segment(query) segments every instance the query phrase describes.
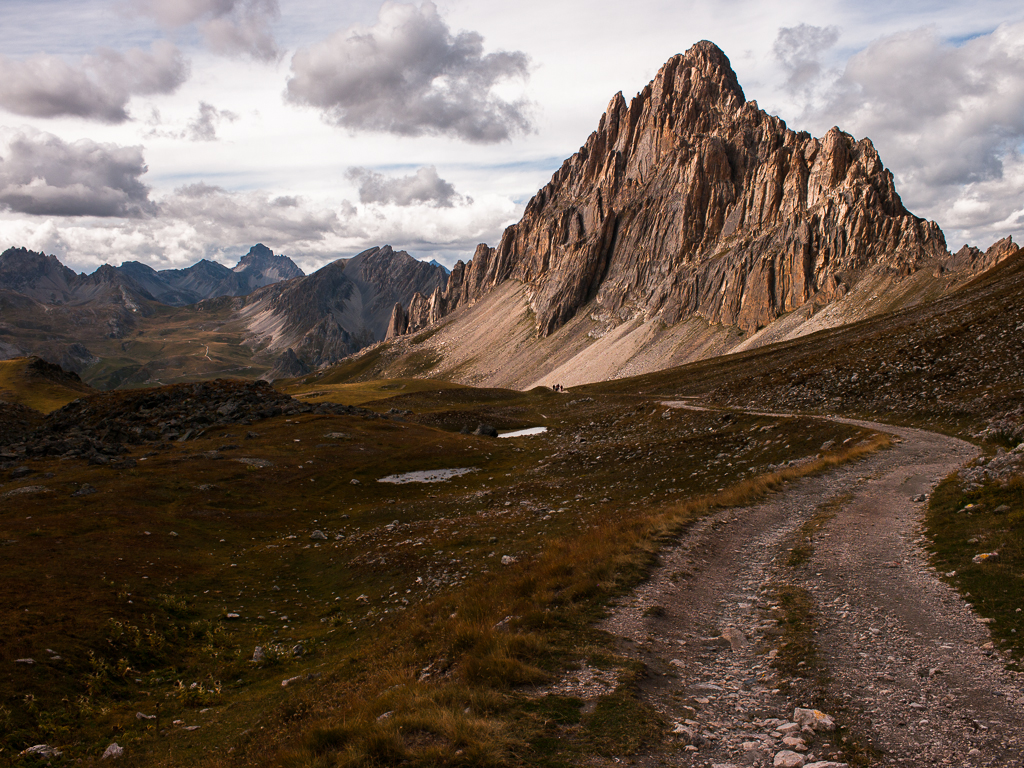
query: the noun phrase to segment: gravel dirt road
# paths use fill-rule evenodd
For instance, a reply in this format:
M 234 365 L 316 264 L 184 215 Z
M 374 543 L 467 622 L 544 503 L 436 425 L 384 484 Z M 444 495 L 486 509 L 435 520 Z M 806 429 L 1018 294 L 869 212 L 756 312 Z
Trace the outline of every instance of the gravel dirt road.
M 616 606 L 602 627 L 619 638 L 624 652 L 646 663 L 649 673 L 641 693 L 675 727 L 674 744 L 635 759 L 638 764 L 700 766 L 899 765 L 1024 766 L 1024 676 L 1011 672 L 990 645 L 986 626 L 928 564 L 921 524 L 926 504 L 914 500 L 977 453 L 974 447 L 960 440 L 920 430 L 854 421 L 894 435 L 894 447 L 830 473 L 797 481 L 757 506 L 725 510 L 701 520 L 664 552 L 654 576 Z M 836 721 L 836 730 L 793 723 L 795 708 L 816 706 Z

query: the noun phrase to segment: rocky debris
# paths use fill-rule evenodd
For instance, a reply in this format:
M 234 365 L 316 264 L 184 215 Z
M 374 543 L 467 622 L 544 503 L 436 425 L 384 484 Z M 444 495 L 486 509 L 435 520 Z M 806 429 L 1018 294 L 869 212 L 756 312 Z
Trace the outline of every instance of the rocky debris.
M 984 456 L 980 457 L 958 471 L 958 476 L 964 483 L 965 490 L 969 491 L 977 489 L 986 482 L 991 481 L 1005 483 L 1024 473 L 1024 441 L 1008 452 L 1000 448 L 995 456 L 990 457 Z
M 73 497 L 81 497 L 94 494 L 98 492 L 96 488 L 91 485 L 86 483 L 81 486 L 82 487 L 75 491 L 70 495 Z
M 528 285 L 539 336 L 551 334 L 594 299 L 599 310 L 623 320 L 641 316 L 672 324 L 691 316 L 753 332 L 804 304 L 822 306 L 843 297 L 863 274 L 908 275 L 927 264 L 936 269 L 950 260 L 939 226 L 909 214 L 897 194 L 892 177 L 868 139 L 857 141 L 835 127 L 820 139 L 788 129 L 784 122 L 747 101 L 725 54 L 707 40 L 670 59 L 629 105 L 619 93 L 612 99 L 595 132 L 530 201 L 520 222 L 506 229 L 496 249 L 480 244 L 469 264 L 456 263 L 444 288 L 414 296 L 407 310 L 392 308 L 391 333 L 414 333 L 511 279 Z
M 246 457 L 240 457 L 233 459 L 233 461 L 257 468 L 266 468 L 273 467 L 274 463 L 265 459 Z
M 366 409 L 330 403 L 304 404 L 275 390 L 266 381 L 248 382 L 219 379 L 215 381 L 176 385 L 146 390 L 135 390 L 101 393 L 77 400 L 48 415 L 36 429 L 3 446 L 4 455 L 20 458 L 53 456 L 85 458 L 94 464 L 125 468 L 135 467 L 134 460 L 117 460 L 133 445 L 195 439 L 208 428 L 233 424 L 249 424 L 260 419 L 305 413 L 347 415 L 380 418 L 377 414 Z
M 42 421 L 45 415 L 25 406 L 0 399 L 0 435 L 3 435 L 3 443 L 21 441 L 37 427 Z M 14 454 L 7 454 L 7 452 L 0 452 L 0 466 L 6 466 L 7 462 L 18 457 Z

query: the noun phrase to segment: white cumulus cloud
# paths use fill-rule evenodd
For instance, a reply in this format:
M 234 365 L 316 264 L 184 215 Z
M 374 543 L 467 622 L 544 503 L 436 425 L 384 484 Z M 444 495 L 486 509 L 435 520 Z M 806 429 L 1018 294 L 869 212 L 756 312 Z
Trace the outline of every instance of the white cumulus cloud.
M 434 166 L 425 166 L 420 168 L 412 175 L 399 177 L 388 176 L 360 167 L 349 168 L 346 174 L 348 178 L 357 184 L 361 203 L 368 204 L 373 203 L 405 206 L 424 204 L 442 207 L 451 207 L 457 202 L 462 202 L 466 199 L 456 192 L 454 185 L 440 178 Z
M 33 131 L 12 131 L 8 129 L 0 132 L 0 208 L 23 214 L 74 217 L 82 216 L 135 218 L 152 214 L 156 208 L 149 198 L 150 189 L 139 179 L 147 170 L 141 147 L 97 143 L 86 138 L 70 144 L 51 134 Z
M 57 56 L 42 54 L 18 60 L 0 56 L 0 107 L 19 115 L 42 118 L 73 116 L 109 123 L 120 123 L 129 120 L 127 106 L 132 96 L 173 93 L 188 78 L 189 66 L 179 50 L 168 41 L 156 41 L 149 51 L 135 48 L 124 53 L 103 49 L 72 64 Z
M 228 55 L 245 55 L 263 61 L 273 61 L 281 55 L 274 37 L 272 27 L 281 14 L 277 0 L 134 0 L 134 6 L 138 12 L 152 17 L 165 26 L 173 28 L 192 25 L 197 27 L 209 48 L 216 53 Z
M 425 2 L 420 6 L 385 2 L 374 26 L 343 29 L 322 41 L 299 50 L 292 59 L 292 75 L 287 85 L 286 97 L 291 103 L 318 108 L 328 122 L 348 129 L 387 132 L 405 136 L 442 135 L 479 143 L 499 142 L 531 129 L 526 100 L 506 100 L 494 91 L 499 82 L 528 76 L 528 57 L 520 51 L 484 53 L 482 35 L 464 30 L 454 35 L 432 2 Z

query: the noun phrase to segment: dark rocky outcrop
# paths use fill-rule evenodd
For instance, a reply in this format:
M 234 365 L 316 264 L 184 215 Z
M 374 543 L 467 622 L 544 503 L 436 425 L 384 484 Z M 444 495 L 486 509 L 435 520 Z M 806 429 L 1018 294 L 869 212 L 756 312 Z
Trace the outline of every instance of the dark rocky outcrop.
M 76 400 L 46 416 L 40 424 L 38 413 L 6 403 L 0 403 L 0 424 L 12 424 L 12 429 L 0 435 L 0 463 L 20 460 L 27 457 L 57 456 L 86 458 L 93 464 L 109 464 L 128 451 L 129 446 L 193 439 L 212 426 L 250 423 L 284 414 L 310 413 L 358 415 L 376 419 L 378 415 L 365 409 L 330 403 L 305 404 L 275 390 L 265 381 L 250 382 L 216 380 L 201 383 L 175 385 L 153 389 L 100 393 Z
M 622 319 L 640 316 L 672 324 L 691 316 L 753 332 L 802 305 L 832 303 L 869 269 L 902 276 L 949 258 L 939 226 L 908 213 L 869 139 L 856 140 L 835 127 L 820 139 L 788 129 L 784 122 L 747 101 L 725 54 L 706 40 L 667 61 L 655 79 L 628 104 L 619 93 L 613 98 L 596 131 L 531 200 L 521 221 L 507 229 L 495 249 L 481 244 L 468 264 L 457 263 L 444 288 L 413 298 L 406 311 L 405 332 L 410 333 L 477 299 L 496 285 L 513 278 L 527 284 L 539 335 L 548 336 L 593 300 L 601 311 Z
M 1016 253 L 1018 249 L 1011 237 L 1007 237 L 995 243 L 984 252 L 973 246 L 965 245 L 937 269 L 937 273 L 952 272 L 960 272 L 979 273 L 990 269 Z

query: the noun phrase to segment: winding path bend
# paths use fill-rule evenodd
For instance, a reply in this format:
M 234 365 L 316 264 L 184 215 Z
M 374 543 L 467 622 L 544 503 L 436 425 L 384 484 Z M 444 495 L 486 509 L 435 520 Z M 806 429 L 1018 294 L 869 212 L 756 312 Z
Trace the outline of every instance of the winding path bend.
M 817 654 L 827 673 L 829 698 L 836 703 L 835 720 L 877 750 L 872 766 L 1024 766 L 1024 676 L 1010 671 L 991 649 L 987 629 L 956 591 L 940 580 L 928 561 L 921 524 L 925 505 L 914 500 L 978 453 L 965 441 L 921 430 L 836 418 L 894 435 L 894 447 L 822 475 L 793 482 L 758 505 L 724 510 L 699 522 L 665 553 L 654 576 L 615 608 L 602 627 L 620 638 L 625 651 L 644 661 L 651 672 L 642 694 L 669 719 L 695 734 L 694 745 L 642 757 L 640 764 L 698 766 L 770 766 L 785 745 L 769 719 L 790 720 L 795 708 L 809 705 L 786 693 L 785 679 L 770 666 L 766 646 L 757 642 L 774 624 L 768 613 L 782 584 L 804 590 L 814 604 Z M 800 526 L 832 499 L 835 515 L 814 537 L 811 560 L 796 569 L 785 564 Z M 807 762 L 836 758 L 836 734 L 807 735 Z

